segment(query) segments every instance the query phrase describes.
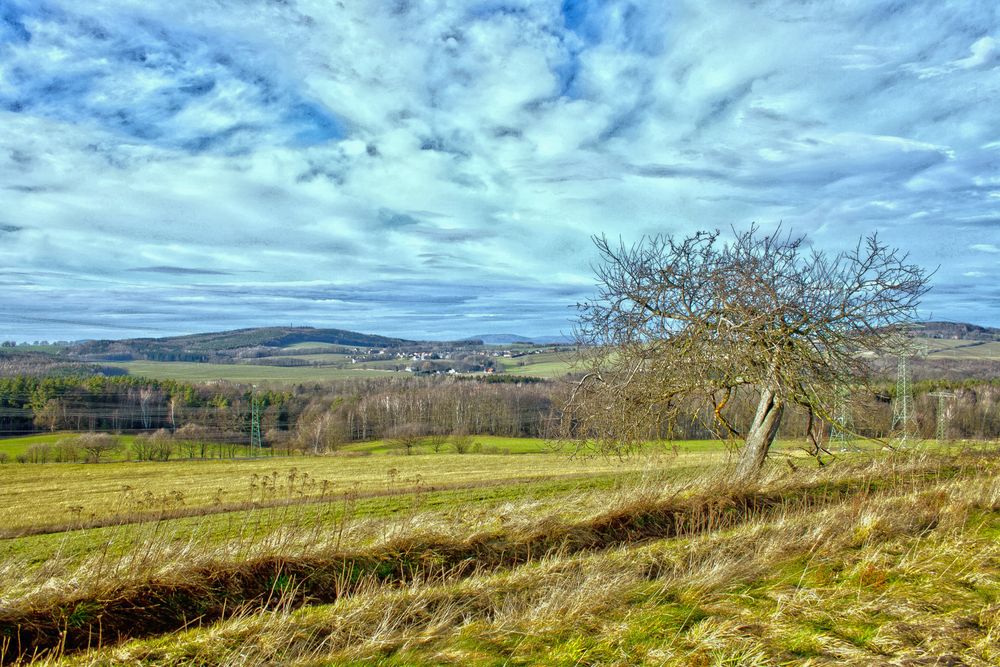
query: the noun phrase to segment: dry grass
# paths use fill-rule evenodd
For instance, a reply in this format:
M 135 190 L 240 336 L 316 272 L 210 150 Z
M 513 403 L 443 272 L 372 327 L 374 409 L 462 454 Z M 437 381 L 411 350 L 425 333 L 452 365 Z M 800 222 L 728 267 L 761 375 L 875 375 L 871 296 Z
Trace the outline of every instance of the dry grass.
M 863 623 L 867 593 L 885 576 L 922 577 L 918 564 L 967 553 L 996 518 L 1000 496 L 993 458 L 972 455 L 955 457 L 901 457 L 838 467 L 835 471 L 776 472 L 759 488 L 732 490 L 711 479 L 668 484 L 658 477 L 614 494 L 573 494 L 556 513 L 548 503 L 510 503 L 482 520 L 467 512 L 418 512 L 396 520 L 318 528 L 310 536 L 301 525 L 263 543 L 223 544 L 206 551 L 194 538 L 185 550 L 174 544 L 116 556 L 103 554 L 75 569 L 25 583 L 0 612 L 0 627 L 21 627 L 21 652 L 29 643 L 58 652 L 119 639 L 175 631 L 186 625 L 205 625 L 189 632 L 130 642 L 71 659 L 85 663 L 238 664 L 387 661 L 394 664 L 551 663 L 616 664 L 771 664 L 798 660 L 847 661 L 878 655 Z M 960 653 L 967 664 L 987 664 L 989 640 L 997 638 L 989 608 L 962 604 L 961 611 L 981 615 Z M 996 590 L 997 549 L 975 548 L 968 568 L 947 569 L 948 582 L 975 575 L 983 591 Z M 829 602 L 829 619 L 804 624 L 796 614 L 823 610 L 816 597 Z M 902 590 L 920 606 L 920 589 L 908 585 Z M 905 656 L 912 641 L 889 652 Z
M 607 474 L 642 470 L 657 463 L 646 458 L 623 461 L 600 459 L 570 459 L 560 454 L 532 454 L 529 463 L 517 456 L 427 455 L 397 455 L 361 457 L 341 456 L 240 461 L 181 461 L 166 463 L 115 463 L 99 465 L 67 464 L 39 466 L 0 465 L 0 529 L 6 537 L 47 528 L 60 530 L 72 525 L 110 525 L 142 512 L 157 514 L 166 511 L 180 515 L 231 511 L 248 503 L 266 504 L 273 501 L 300 498 L 315 499 L 347 493 L 410 492 L 417 487 L 437 487 L 467 485 L 482 482 L 515 482 L 533 479 Z M 701 465 L 724 455 L 682 452 L 669 460 L 672 467 Z

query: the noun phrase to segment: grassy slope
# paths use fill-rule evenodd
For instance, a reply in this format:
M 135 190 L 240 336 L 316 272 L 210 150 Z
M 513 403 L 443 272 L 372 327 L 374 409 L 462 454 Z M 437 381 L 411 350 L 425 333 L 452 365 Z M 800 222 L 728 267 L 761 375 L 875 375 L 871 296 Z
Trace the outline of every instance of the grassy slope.
M 56 432 L 26 436 L 0 439 L 0 452 L 8 454 L 12 462 L 16 455 L 24 453 L 33 445 L 52 445 L 61 440 L 75 438 L 80 434 Z M 108 460 L 123 459 L 125 454 L 124 450 L 133 440 L 135 436 L 127 435 L 118 436 L 123 450 L 108 456 Z
M 0 453 L 6 453 L 9 458 L 9 463 L 13 463 L 17 455 L 24 453 L 33 445 L 53 445 L 62 440 L 72 440 L 79 437 L 81 433 L 71 432 L 58 432 L 8 438 L 0 438 Z M 227 443 L 208 443 L 208 457 L 229 456 L 228 452 L 232 449 L 239 458 L 251 455 L 248 445 Z M 130 461 L 129 448 L 136 436 L 125 434 L 116 436 L 121 447 L 118 451 L 109 453 L 102 458 L 102 462 Z M 222 454 L 218 453 L 220 449 L 224 450 Z
M 929 358 L 972 360 L 1000 360 L 1000 342 L 918 338 L 919 342 L 926 344 Z
M 935 659 L 937 664 L 997 665 L 1000 649 L 1000 487 L 996 457 L 922 459 L 905 457 L 820 471 L 781 472 L 778 468 L 760 491 L 781 501 L 741 516 L 738 506 L 714 505 L 731 491 L 659 480 L 655 484 L 582 494 L 555 490 L 542 503 L 537 497 L 502 503 L 486 514 L 470 498 L 444 512 L 417 507 L 413 514 L 375 523 L 360 531 L 389 559 L 405 559 L 428 574 L 401 587 L 379 584 L 377 578 L 345 579 L 338 584 L 351 594 L 333 603 L 250 611 L 203 628 L 139 640 L 69 659 L 74 664 L 358 664 L 421 665 L 572 664 L 775 665 L 775 664 L 919 664 L 910 660 Z M 527 540 L 551 545 L 526 560 L 503 566 L 502 550 L 470 569 L 433 570 L 433 561 L 418 555 L 426 549 L 446 563 L 454 549 Z M 58 600 L 60 586 L 71 585 L 76 593 L 97 586 L 102 600 L 115 600 L 114 582 L 97 581 L 94 574 L 51 580 L 46 591 L 34 599 Z M 321 534 L 301 555 L 278 544 L 289 569 L 276 571 L 293 572 L 297 557 L 323 568 Z M 92 618 L 101 603 L 72 602 L 62 613 L 69 629 Z M 292 601 L 299 587 L 293 576 L 276 574 L 260 582 Z M 699 520 L 687 529 L 670 531 L 670 521 L 662 525 L 664 539 L 648 539 L 661 529 L 659 521 L 680 515 Z M 192 567 L 175 555 L 176 565 L 156 556 L 157 571 Z M 625 541 L 604 542 L 598 524 Z M 198 554 L 199 559 L 228 558 L 220 552 Z M 354 549 L 351 534 L 336 549 Z M 657 515 L 657 506 L 677 508 Z

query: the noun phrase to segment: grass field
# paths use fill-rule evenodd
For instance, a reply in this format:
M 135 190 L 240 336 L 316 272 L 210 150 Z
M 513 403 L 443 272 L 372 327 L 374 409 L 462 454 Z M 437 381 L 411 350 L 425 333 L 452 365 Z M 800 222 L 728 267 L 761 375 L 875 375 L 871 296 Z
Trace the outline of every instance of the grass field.
M 503 358 L 500 362 L 505 373 L 549 378 L 562 376 L 572 370 L 572 357 L 570 352 L 547 352 L 546 353 L 532 354 L 509 359 Z
M 1000 462 L 996 449 L 853 454 L 819 470 L 785 447 L 759 484 L 737 488 L 725 483 L 727 453 L 712 442 L 693 442 L 623 460 L 575 458 L 548 451 L 540 441 L 477 437 L 485 449 L 515 454 L 394 453 L 385 443 L 362 443 L 339 455 L 268 460 L 0 466 L 0 653 L 0 663 L 37 648 L 49 664 L 265 664 L 338 665 L 665 664 L 669 665 L 900 664 L 933 657 L 940 664 L 997 665 L 1000 624 Z
M 267 457 L 257 460 L 220 458 L 203 460 L 176 459 L 165 462 L 128 462 L 119 460 L 100 464 L 9 464 L 0 466 L 0 535 L 17 533 L 33 527 L 60 526 L 74 521 L 101 523 L 143 509 L 135 506 L 145 500 L 149 510 L 188 513 L 216 513 L 236 506 L 341 495 L 348 492 L 360 495 L 487 484 L 592 477 L 643 470 L 667 458 L 671 467 L 692 468 L 725 458 L 728 452 L 715 441 L 688 441 L 677 444 L 677 449 L 651 445 L 648 456 L 620 460 L 588 457 L 571 458 L 565 453 L 555 452 L 541 439 L 474 436 L 468 454 L 457 454 L 447 443 L 435 454 L 430 444 L 419 444 L 409 456 L 396 450 L 390 442 L 376 441 L 346 445 L 338 454 L 319 457 Z M 66 435 L 53 434 L 3 441 L 27 448 L 23 443 L 51 442 Z M 25 514 L 17 499 L 32 497 L 32 511 Z M 531 455 L 528 463 L 519 455 Z
M 268 381 L 282 383 L 298 383 L 360 377 L 374 377 L 386 371 L 368 370 L 354 367 L 346 368 L 320 367 L 286 367 L 244 364 L 219 364 L 184 362 L 168 362 L 136 361 L 134 362 L 115 362 L 106 365 L 124 368 L 132 375 L 157 379 L 168 379 L 193 382 L 200 382 L 221 380 L 236 382 Z
M 928 358 L 972 360 L 1000 360 L 1000 342 L 976 341 L 941 339 L 917 339 L 927 345 Z

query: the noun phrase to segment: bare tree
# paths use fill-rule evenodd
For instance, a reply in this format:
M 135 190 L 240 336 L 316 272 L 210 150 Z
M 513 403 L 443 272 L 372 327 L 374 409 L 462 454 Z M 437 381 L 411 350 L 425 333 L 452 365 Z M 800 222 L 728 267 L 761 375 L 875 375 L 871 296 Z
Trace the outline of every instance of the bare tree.
M 599 289 L 595 299 L 581 304 L 577 333 L 587 371 L 569 398 L 562 419 L 562 436 L 581 446 L 622 455 L 646 439 L 667 436 L 680 412 L 709 409 L 712 430 L 722 437 L 743 443 L 736 476 L 745 481 L 759 475 L 787 405 L 802 406 L 812 418 L 831 421 L 831 398 L 836 386 L 868 384 L 870 355 L 888 350 L 897 342 L 903 325 L 912 322 L 919 299 L 927 290 L 927 274 L 899 251 L 884 244 L 873 234 L 848 251 L 831 256 L 808 246 L 804 240 L 780 229 L 768 234 L 754 226 L 723 244 L 717 232 L 699 232 L 682 239 L 661 235 L 645 238 L 631 246 L 613 245 L 604 237 L 594 237 L 602 261 L 596 268 Z M 735 424 L 727 407 L 733 397 L 752 393 L 757 407 L 751 419 Z
M 99 463 L 104 457 L 120 450 L 121 446 L 117 438 L 109 434 L 103 433 L 87 433 L 78 438 L 77 443 L 80 449 L 85 453 L 87 462 L 95 463 Z

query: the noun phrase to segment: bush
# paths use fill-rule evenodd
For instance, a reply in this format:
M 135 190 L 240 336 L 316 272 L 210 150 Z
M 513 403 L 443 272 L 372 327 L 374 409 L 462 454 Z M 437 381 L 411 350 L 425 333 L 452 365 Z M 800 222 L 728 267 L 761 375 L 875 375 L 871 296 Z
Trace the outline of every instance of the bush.
M 25 453 L 27 458 L 27 461 L 31 463 L 47 463 L 51 455 L 52 448 L 48 444 L 40 443 L 28 447 Z
M 6 452 L 0 452 L 0 465 L 3 465 L 8 463 L 10 458 L 8 453 Z
M 144 434 L 136 436 L 131 446 L 131 453 L 137 461 L 167 461 L 174 452 L 174 444 L 170 434 L 165 429 L 161 429 L 152 434 Z
M 78 444 L 76 439 L 64 438 L 56 442 L 53 447 L 53 461 L 60 463 L 68 463 L 77 462 L 83 459 L 83 454 Z
M 445 435 L 437 434 L 432 434 L 425 439 L 425 442 L 430 446 L 434 453 L 440 453 L 441 449 L 447 442 L 447 438 Z
M 466 433 L 457 433 L 452 435 L 451 442 L 457 454 L 464 454 L 468 453 L 472 445 L 472 438 Z

